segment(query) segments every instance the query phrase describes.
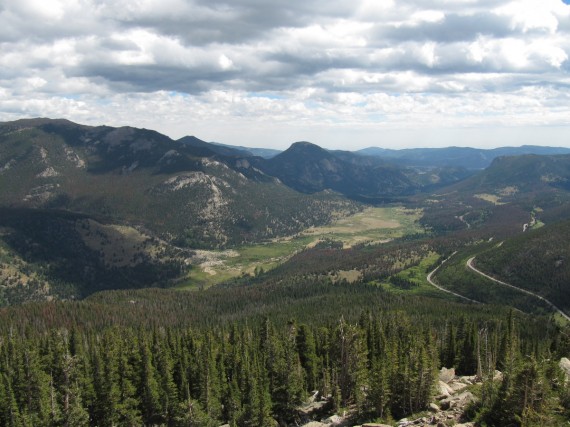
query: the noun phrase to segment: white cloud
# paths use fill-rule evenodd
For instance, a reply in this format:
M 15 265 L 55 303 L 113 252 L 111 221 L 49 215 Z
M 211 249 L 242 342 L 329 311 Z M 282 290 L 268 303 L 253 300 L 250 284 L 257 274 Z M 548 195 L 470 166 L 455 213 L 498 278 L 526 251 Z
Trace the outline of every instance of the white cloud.
M 559 0 L 519 0 L 505 3 L 501 0 L 414 0 L 400 3 L 392 0 L 307 0 L 302 2 L 243 0 L 130 0 L 5 0 L 0 9 L 0 121 L 27 116 L 63 117 L 91 124 L 133 125 L 154 128 L 174 136 L 190 134 L 234 144 L 283 144 L 316 136 L 320 144 L 340 144 L 342 136 L 353 132 L 352 144 L 369 145 L 379 132 L 388 132 L 397 144 L 397 137 L 416 135 L 419 146 L 428 129 L 432 134 L 451 135 L 446 129 L 481 129 L 482 133 L 503 128 L 542 128 L 552 136 L 555 128 L 566 135 L 570 128 L 570 7 Z M 532 138 L 535 132 L 518 133 Z

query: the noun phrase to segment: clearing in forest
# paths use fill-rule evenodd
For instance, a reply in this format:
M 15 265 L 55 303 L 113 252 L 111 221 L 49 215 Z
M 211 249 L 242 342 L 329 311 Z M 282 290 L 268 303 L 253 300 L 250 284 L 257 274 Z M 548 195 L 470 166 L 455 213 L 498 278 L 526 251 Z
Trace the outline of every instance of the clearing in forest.
M 358 213 L 338 220 L 327 226 L 309 228 L 298 234 L 254 245 L 248 245 L 228 251 L 197 251 L 196 257 L 192 260 L 193 268 L 186 279 L 179 283 L 178 288 L 183 289 L 205 288 L 244 274 L 255 274 L 261 270 L 266 271 L 284 262 L 297 252 L 306 248 L 314 246 L 324 240 L 332 240 L 342 242 L 344 247 L 350 247 L 359 244 L 380 244 L 406 235 L 424 232 L 418 222 L 423 212 L 419 209 L 407 209 L 401 206 L 390 207 L 369 207 Z

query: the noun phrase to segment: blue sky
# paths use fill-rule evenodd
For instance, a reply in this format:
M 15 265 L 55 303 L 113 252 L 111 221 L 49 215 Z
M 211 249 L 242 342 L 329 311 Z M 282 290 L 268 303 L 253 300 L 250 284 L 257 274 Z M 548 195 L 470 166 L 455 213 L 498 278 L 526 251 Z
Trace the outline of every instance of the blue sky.
M 527 144 L 570 145 L 570 6 L 559 0 L 352 0 L 305 0 L 297 3 L 286 0 L 4 0 L 0 5 L 0 122 L 26 117 L 62 117 L 85 124 L 129 125 L 154 129 L 176 138 L 186 135 L 236 145 L 285 148 L 296 140 L 308 140 L 328 148 L 359 149 L 367 146 L 410 147 L 465 145 L 484 147 Z

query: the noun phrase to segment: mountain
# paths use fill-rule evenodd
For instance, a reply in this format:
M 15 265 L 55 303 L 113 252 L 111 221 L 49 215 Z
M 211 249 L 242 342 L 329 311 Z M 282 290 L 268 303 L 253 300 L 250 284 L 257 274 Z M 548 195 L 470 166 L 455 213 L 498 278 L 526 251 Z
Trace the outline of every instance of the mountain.
M 570 154 L 570 148 L 535 146 L 527 145 L 519 147 L 503 147 L 492 149 L 481 149 L 465 147 L 430 148 L 418 148 L 397 150 L 372 147 L 360 150 L 355 152 L 362 155 L 379 157 L 391 162 L 398 164 L 410 166 L 433 167 L 451 166 L 477 170 L 478 169 L 483 169 L 489 166 L 495 158 L 502 156 L 515 156 L 527 154 L 549 155 L 562 154 Z
M 302 192 L 312 193 L 328 189 L 339 192 L 351 197 L 393 197 L 412 193 L 417 189 L 413 182 L 408 178 L 401 168 L 395 167 L 375 159 L 363 159 L 353 154 L 346 152 L 337 153 L 328 151 L 314 144 L 307 142 L 297 142 L 285 151 L 268 160 L 257 162 L 257 167 L 267 174 L 275 177 L 288 186 Z
M 227 156 L 252 157 L 260 157 L 269 159 L 269 158 L 273 157 L 281 152 L 280 150 L 269 149 L 265 148 L 254 148 L 239 146 L 235 146 L 213 142 L 206 142 L 194 136 L 186 136 L 176 141 L 192 146 L 206 148 L 215 153 L 220 155 Z
M 0 187 L 10 189 L 0 193 L 0 206 L 58 209 L 103 217 L 110 221 L 143 227 L 150 233 L 180 246 L 199 247 L 219 247 L 255 241 L 294 233 L 306 227 L 326 222 L 339 212 L 354 211 L 355 204 L 330 193 L 312 195 L 300 194 L 258 170 L 249 169 L 247 178 L 235 164 L 241 164 L 239 159 L 218 154 L 206 143 L 174 141 L 158 132 L 128 127 L 116 128 L 105 126 L 92 127 L 80 125 L 64 120 L 32 119 L 0 124 Z
M 205 142 L 194 136 L 186 136 L 176 141 L 190 147 L 200 148 L 204 149 L 204 156 L 211 156 L 215 154 L 225 156 L 250 157 L 254 155 L 249 151 L 238 148 L 225 145 L 218 144 Z
M 281 150 L 272 149 L 268 148 L 256 148 L 240 146 L 234 146 L 226 144 L 215 142 L 211 142 L 212 145 L 238 150 L 245 153 L 249 156 L 253 156 L 260 157 L 268 159 L 273 157 L 282 152 Z
M 470 191 L 476 193 L 488 193 L 496 195 L 506 200 L 520 194 L 557 191 L 556 190 L 570 191 L 570 155 L 536 155 L 532 154 L 517 156 L 496 158 L 488 168 L 460 183 L 456 184 L 454 188 L 464 191 Z
M 100 290 L 168 286 L 190 268 L 191 249 L 228 247 L 293 234 L 309 227 L 322 225 L 361 208 L 355 203 L 330 192 L 307 195 L 296 191 L 258 170 L 237 168 L 247 161 L 226 148 L 223 155 L 195 138 L 180 142 L 146 129 L 83 126 L 65 120 L 33 119 L 0 124 L 0 216 L 0 305 L 49 298 L 80 298 Z
M 494 237 L 498 238 L 520 233 L 525 223 L 529 223 L 533 218 L 546 223 L 551 223 L 570 217 L 570 155 L 522 155 L 518 156 L 496 158 L 489 167 L 457 183 L 438 189 L 428 196 L 421 195 L 418 203 L 423 209 L 422 224 L 432 230 L 439 232 L 456 232 L 460 230 L 481 232 L 485 230 L 486 238 Z

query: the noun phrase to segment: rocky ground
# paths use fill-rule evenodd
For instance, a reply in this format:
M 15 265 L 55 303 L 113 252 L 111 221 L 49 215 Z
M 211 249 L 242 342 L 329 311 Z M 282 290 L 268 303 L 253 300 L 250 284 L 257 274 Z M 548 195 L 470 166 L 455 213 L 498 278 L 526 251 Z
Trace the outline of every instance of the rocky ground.
M 418 418 L 411 419 L 405 418 L 391 424 L 376 423 L 372 422 L 356 425 L 351 420 L 351 414 L 345 413 L 341 415 L 336 414 L 330 415 L 330 400 L 319 397 L 318 393 L 314 394 L 307 403 L 298 409 L 299 418 L 305 422 L 294 426 L 297 427 L 402 427 L 475 427 L 475 423 L 466 420 L 466 410 L 471 403 L 478 399 L 470 390 L 482 384 L 476 376 L 457 376 L 454 369 L 442 368 L 439 373 L 436 394 L 433 401 L 424 415 Z M 558 364 L 565 374 L 568 382 L 570 383 L 570 359 L 562 358 Z M 502 381 L 503 376 L 500 371 L 495 371 L 494 381 Z
M 439 380 L 437 386 L 437 394 L 434 400 L 429 406 L 429 413 L 417 419 L 404 418 L 391 425 L 378 423 L 367 423 L 356 426 L 351 422 L 348 414 L 329 416 L 318 421 L 309 421 L 301 426 L 303 427 L 393 427 L 432 426 L 443 427 L 447 426 L 464 427 L 471 427 L 475 424 L 468 422 L 463 422 L 463 416 L 468 405 L 477 399 L 468 389 L 470 385 L 481 385 L 475 376 L 456 376 L 454 369 L 442 368 L 439 374 Z M 312 401 L 300 409 L 299 413 L 302 419 L 313 418 L 326 409 L 327 401 Z M 495 377 L 498 381 L 503 375 L 497 370 Z

